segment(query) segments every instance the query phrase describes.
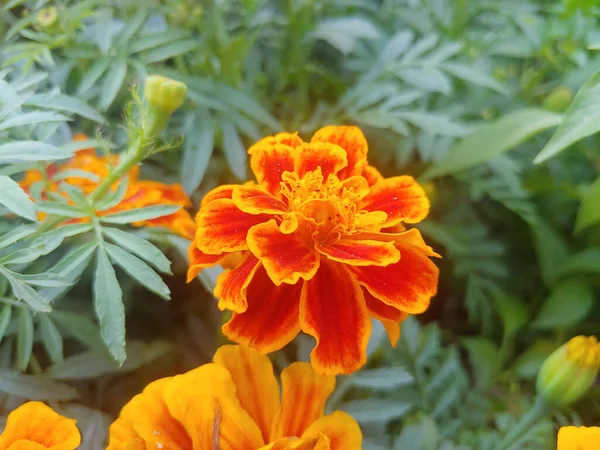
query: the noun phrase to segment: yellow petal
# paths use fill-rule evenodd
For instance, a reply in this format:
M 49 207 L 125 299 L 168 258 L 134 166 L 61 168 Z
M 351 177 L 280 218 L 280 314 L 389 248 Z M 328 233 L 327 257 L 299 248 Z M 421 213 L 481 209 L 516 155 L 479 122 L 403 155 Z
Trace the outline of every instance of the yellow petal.
M 330 450 L 362 450 L 362 433 L 358 424 L 351 416 L 346 413 L 339 411 L 335 411 L 334 413 L 320 418 L 313 423 L 307 428 L 302 437 L 307 438 L 313 436 L 326 435 L 330 440 Z

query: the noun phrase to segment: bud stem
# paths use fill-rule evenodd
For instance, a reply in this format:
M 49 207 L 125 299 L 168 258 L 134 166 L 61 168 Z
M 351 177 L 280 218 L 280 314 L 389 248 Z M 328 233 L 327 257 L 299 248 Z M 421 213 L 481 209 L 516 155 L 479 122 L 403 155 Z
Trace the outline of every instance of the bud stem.
M 549 413 L 550 408 L 540 395 L 538 395 L 535 402 L 528 411 L 522 418 L 518 424 L 513 428 L 510 431 L 496 446 L 493 450 L 508 450 L 514 444 L 545 416 Z

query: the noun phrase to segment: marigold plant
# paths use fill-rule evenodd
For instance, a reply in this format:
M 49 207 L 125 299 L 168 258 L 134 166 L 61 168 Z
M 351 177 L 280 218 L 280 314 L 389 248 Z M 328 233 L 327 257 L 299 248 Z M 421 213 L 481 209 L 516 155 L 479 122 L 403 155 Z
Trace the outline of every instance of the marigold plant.
M 317 372 L 328 374 L 348 373 L 356 370 L 366 362 L 366 347 L 371 328 L 370 315 L 383 321 L 393 344 L 399 338 L 399 323 L 408 313 L 417 314 L 426 310 L 437 286 L 438 269 L 428 257 L 436 255 L 424 242 L 418 230 L 399 231 L 404 223 L 416 223 L 425 218 L 429 210 L 429 202 L 423 189 L 409 176 L 399 176 L 386 179 L 367 162 L 367 141 L 357 127 L 331 126 L 318 130 L 307 144 L 295 134 L 282 133 L 261 140 L 250 148 L 251 167 L 258 181 L 245 184 L 221 186 L 206 195 L 196 218 L 197 230 L 190 251 L 189 279 L 235 252 L 242 252 L 239 262 L 230 270 L 220 276 L 214 293 L 219 299 L 219 308 L 234 311 L 233 317 L 222 329 L 233 340 L 267 352 L 282 348 L 302 330 L 316 338 L 317 344 L 310 357 Z
M 11 412 L 8 417 L 6 427 L 0 436 L 0 450 L 40 450 L 44 449 L 61 450 L 74 450 L 81 444 L 81 437 L 74 420 L 61 416 L 46 405 L 40 402 L 28 402 Z
M 358 450 L 362 448 L 362 436 L 358 424 L 346 413 L 338 411 L 324 416 L 324 403 L 335 388 L 335 377 L 316 374 L 310 364 L 301 362 L 292 363 L 281 374 L 281 392 L 269 358 L 250 348 L 234 345 L 224 345 L 216 353 L 212 363 L 203 365 L 184 374 L 154 381 L 122 408 L 119 418 L 111 426 L 108 450 L 116 450 L 153 448 L 175 450 L 193 449 L 246 450 L 322 449 L 341 450 Z

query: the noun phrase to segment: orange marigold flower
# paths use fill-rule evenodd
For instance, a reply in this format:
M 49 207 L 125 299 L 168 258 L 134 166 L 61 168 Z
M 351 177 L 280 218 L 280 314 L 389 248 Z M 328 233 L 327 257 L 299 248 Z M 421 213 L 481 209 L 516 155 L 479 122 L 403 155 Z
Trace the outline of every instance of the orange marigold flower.
M 325 401 L 335 388 L 335 377 L 316 374 L 309 363 L 296 362 L 284 369 L 281 375 L 282 392 L 273 373 L 273 367 L 269 359 L 255 350 L 237 345 L 224 345 L 216 352 L 213 361 L 181 375 L 160 379 L 150 384 L 122 408 L 118 419 L 110 426 L 108 450 L 143 449 L 150 448 L 176 450 L 193 449 L 214 450 L 270 450 L 301 449 L 360 450 L 362 443 L 362 434 L 356 421 L 346 413 L 338 411 L 324 416 Z
M 129 182 L 125 196 L 119 204 L 107 210 L 99 211 L 97 215 L 108 215 L 116 212 L 157 205 L 179 205 L 183 208 L 173 214 L 150 220 L 132 223 L 131 225 L 139 227 L 144 226 L 165 228 L 189 239 L 193 239 L 196 227 L 193 219 L 185 208 L 193 206 L 180 184 L 166 184 L 158 182 L 138 179 L 139 175 L 139 167 L 135 166 L 128 172 Z M 28 192 L 34 183 L 46 180 L 50 180 L 42 194 L 42 198 L 46 198 L 46 191 L 57 192 L 63 182 L 79 188 L 86 194 L 91 194 L 108 175 L 113 167 L 118 163 L 118 155 L 98 156 L 93 148 L 79 150 L 70 160 L 60 164 L 49 164 L 44 175 L 38 170 L 28 170 L 19 184 Z M 69 176 L 59 181 L 51 180 L 55 175 L 70 170 L 78 170 L 87 172 L 96 176 L 96 181 L 85 177 Z M 80 134 L 76 134 L 73 140 L 86 140 L 87 136 Z M 113 192 L 119 187 L 117 181 L 112 187 Z M 69 223 L 74 223 L 85 219 L 69 221 Z
M 5 428 L 0 437 L 0 450 L 41 450 L 45 449 L 60 450 L 74 450 L 80 445 L 81 437 L 74 420 L 61 416 L 46 405 L 40 402 L 27 402 L 9 414 Z
M 567 426 L 559 428 L 557 450 L 600 450 L 600 427 L 583 427 Z
M 222 329 L 231 340 L 268 352 L 279 349 L 291 341 L 301 330 L 313 336 L 317 343 L 310 357 L 317 372 L 327 374 L 350 373 L 362 366 L 366 360 L 366 347 L 371 329 L 370 316 L 383 321 L 393 345 L 399 337 L 399 323 L 408 314 L 423 313 L 437 290 L 438 269 L 429 257 L 437 255 L 424 242 L 417 228 L 404 231 L 403 223 L 416 223 L 425 218 L 429 210 L 429 202 L 423 190 L 410 175 L 385 178 L 367 163 L 367 142 L 359 128 L 348 126 L 329 126 L 318 130 L 307 144 L 295 134 L 282 133 L 262 139 L 249 149 L 251 167 L 257 179 L 256 183 L 222 186 L 206 194 L 196 219 L 197 231 L 189 252 L 190 260 L 188 279 L 192 279 L 203 269 L 220 263 L 233 252 L 243 254 L 236 267 L 219 276 L 214 294 L 219 300 L 219 308 L 234 311 L 233 317 Z

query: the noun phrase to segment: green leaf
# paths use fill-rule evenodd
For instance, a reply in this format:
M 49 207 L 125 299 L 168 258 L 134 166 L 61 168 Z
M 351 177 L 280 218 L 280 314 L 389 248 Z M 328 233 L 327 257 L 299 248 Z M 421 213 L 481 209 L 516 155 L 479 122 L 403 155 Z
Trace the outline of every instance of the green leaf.
M 576 142 L 600 131 L 600 71 L 598 71 L 586 81 L 576 94 L 571 103 L 564 113 L 562 121 L 551 138 L 534 160 L 534 163 L 539 164 L 551 158 Z
M 568 248 L 562 236 L 548 223 L 540 220 L 530 225 L 534 245 L 536 250 L 538 263 L 544 283 L 549 287 L 555 282 L 557 268 L 567 259 L 569 252 Z
M 198 49 L 199 42 L 193 38 L 189 38 L 169 43 L 160 47 L 157 47 L 139 54 L 141 61 L 145 64 L 151 64 L 157 62 L 164 61 L 178 55 L 184 54 Z
M 231 122 L 225 119 L 221 121 L 221 126 L 223 138 L 223 149 L 228 165 L 236 177 L 243 180 L 247 179 L 247 153 L 237 131 Z
M 76 389 L 63 383 L 58 382 L 42 376 L 27 375 L 4 369 L 0 369 L 0 392 L 19 397 L 23 397 L 29 400 L 36 401 L 67 401 L 77 399 L 79 395 Z
M 28 367 L 32 352 L 34 336 L 34 330 L 33 319 L 30 311 L 26 308 L 19 308 L 18 315 L 18 330 L 16 348 L 16 366 L 19 371 L 25 371 Z
M 89 348 L 93 350 L 95 354 L 104 355 L 110 360 L 114 366 L 114 361 L 111 360 L 104 342 L 101 336 L 97 325 L 86 317 L 80 314 L 73 312 L 56 310 L 51 313 L 52 317 L 64 331 L 70 336 L 76 339 Z
M 434 135 L 440 135 L 456 137 L 463 136 L 468 133 L 468 128 L 462 125 L 455 123 L 448 117 L 443 115 L 430 113 L 418 112 L 399 112 L 394 115 Z
M 140 259 L 117 246 L 110 244 L 105 244 L 108 254 L 113 261 L 132 277 L 138 281 L 143 286 L 162 297 L 166 300 L 170 300 L 170 291 L 168 287 L 157 273 L 153 269 Z
M 543 363 L 552 352 L 556 350 L 556 343 L 551 340 L 538 340 L 523 353 L 519 355 L 511 369 L 512 372 L 522 379 L 531 380 L 535 380 L 540 369 Z
M 582 281 L 577 279 L 569 279 L 557 285 L 546 299 L 531 326 L 535 328 L 553 330 L 574 325 L 578 323 L 586 317 L 594 303 L 594 295 L 592 290 L 589 285 Z
M 185 191 L 189 196 L 198 188 L 203 178 L 213 153 L 214 141 L 214 132 L 212 122 L 209 111 L 202 111 L 195 120 L 199 124 L 193 128 L 185 142 L 184 150 L 181 165 L 181 173 L 182 183 Z
M 77 95 L 81 96 L 93 87 L 98 82 L 109 66 L 109 61 L 106 59 L 101 59 L 94 62 L 91 67 L 87 70 L 83 76 L 81 81 L 77 89 Z
M 7 304 L 2 307 L 0 314 L 0 343 L 4 337 L 11 320 L 12 314 L 12 305 Z
M 24 301 L 34 309 L 38 311 L 47 312 L 51 311 L 51 308 L 47 299 L 43 297 L 34 289 L 25 283 L 14 277 L 12 272 L 5 268 L 0 266 L 0 271 L 9 281 L 14 296 L 18 299 Z
M 105 223 L 116 224 L 129 224 L 133 222 L 149 220 L 169 215 L 175 213 L 183 207 L 176 205 L 157 205 L 155 206 L 150 206 L 128 211 L 124 211 L 109 215 L 100 217 L 100 220 Z
M 495 295 L 493 297 L 496 310 L 502 319 L 505 338 L 514 336 L 528 321 L 528 314 L 525 305 L 517 299 L 509 295 L 502 293 Z
M 575 226 L 575 232 L 578 233 L 591 226 L 600 222 L 600 177 L 598 177 L 592 184 L 583 197 L 578 211 Z
M 124 60 L 119 60 L 111 64 L 106 76 L 104 77 L 100 96 L 99 107 L 102 111 L 106 111 L 111 106 L 119 92 L 125 80 L 127 73 L 127 62 Z
M 64 286 L 70 284 L 63 278 L 56 274 L 50 273 L 28 274 L 22 274 L 13 272 L 12 275 L 16 278 L 30 285 L 51 287 Z
M 587 274 L 596 275 L 600 274 L 600 249 L 596 248 L 589 248 L 581 252 L 570 256 L 569 256 L 555 269 L 554 274 L 555 278 L 563 278 L 575 275 L 582 275 Z
M 34 204 L 26 193 L 22 189 L 18 183 L 6 176 L 0 176 L 0 203 L 15 214 L 33 221 L 37 221 L 36 213 Z
M 89 119 L 98 123 L 105 123 L 104 117 L 84 102 L 76 98 L 63 94 L 54 93 L 50 94 L 35 94 L 28 97 L 24 103 L 24 105 L 42 108 L 47 108 L 76 114 L 82 117 Z
M 120 230 L 116 228 L 104 227 L 102 230 L 106 236 L 118 245 L 143 259 L 154 266 L 160 271 L 167 274 L 171 274 L 171 262 L 157 247 L 148 241 L 134 234 Z
M 365 388 L 382 390 L 383 389 L 392 389 L 401 386 L 414 383 L 414 377 L 404 369 L 400 367 L 382 367 L 382 368 L 363 370 L 357 372 L 348 378 L 347 383 L 360 387 Z
M 42 342 L 52 362 L 55 363 L 59 362 L 63 360 L 63 341 L 60 332 L 48 314 L 40 314 L 38 317 L 39 328 Z
M 172 29 L 159 33 L 153 33 L 145 36 L 137 37 L 130 45 L 129 51 L 132 54 L 146 50 L 149 50 L 184 38 L 189 37 L 189 32 L 178 29 Z
M 481 126 L 474 132 L 460 141 L 447 153 L 424 173 L 420 179 L 429 180 L 434 178 L 459 172 L 473 167 L 514 148 L 533 136 L 546 129 L 558 125 L 562 116 L 541 109 L 525 108 L 505 115 L 499 119 Z
M 62 170 L 52 177 L 52 181 L 59 181 L 63 180 L 67 178 L 76 178 L 88 180 L 97 183 L 101 181 L 99 176 L 90 172 L 84 170 L 78 169 L 69 169 L 67 170 Z
M 12 163 L 26 161 L 43 161 L 69 158 L 72 154 L 52 145 L 41 142 L 33 141 L 17 141 L 0 145 L 0 163 Z
M 114 269 L 111 264 L 107 254 L 103 247 L 99 247 L 97 253 L 97 263 L 94 281 L 94 304 L 97 316 L 100 323 L 101 335 L 111 354 L 120 365 L 125 361 L 126 357 L 125 348 L 125 312 L 122 297 L 122 291 L 117 279 Z
M 82 211 L 78 209 L 74 206 L 69 205 L 65 203 L 51 202 L 44 202 L 38 203 L 37 208 L 41 211 L 50 214 L 54 214 L 58 216 L 74 218 L 79 218 L 88 217 L 88 213 Z
M 0 123 L 0 132 L 14 127 L 50 122 L 62 122 L 70 120 L 70 118 L 60 114 L 53 112 L 34 111 L 17 115 L 1 122 Z
M 406 415 L 413 408 L 410 403 L 398 400 L 373 398 L 351 401 L 342 405 L 340 409 L 351 415 L 354 419 L 360 423 L 365 424 L 375 423 L 384 424 L 392 420 L 400 418 Z
M 466 65 L 449 62 L 444 62 L 441 66 L 444 70 L 458 78 L 478 86 L 485 87 L 496 91 L 504 95 L 508 95 L 508 90 L 505 86 L 492 77 L 477 71 L 471 67 Z
M 496 372 L 499 367 L 499 354 L 496 345 L 487 339 L 483 338 L 463 338 L 463 344 L 469 352 L 469 359 L 474 372 L 477 387 L 484 389 L 490 385 Z
M 36 232 L 36 225 L 31 224 L 29 225 L 22 225 L 13 229 L 0 237 L 0 249 L 3 249 L 32 234 Z
M 88 223 L 83 223 L 79 224 L 75 224 L 61 225 L 60 227 L 42 234 L 34 241 L 34 245 L 38 245 L 44 240 L 58 238 L 62 239 L 70 237 L 91 231 L 93 229 L 93 225 Z

